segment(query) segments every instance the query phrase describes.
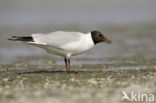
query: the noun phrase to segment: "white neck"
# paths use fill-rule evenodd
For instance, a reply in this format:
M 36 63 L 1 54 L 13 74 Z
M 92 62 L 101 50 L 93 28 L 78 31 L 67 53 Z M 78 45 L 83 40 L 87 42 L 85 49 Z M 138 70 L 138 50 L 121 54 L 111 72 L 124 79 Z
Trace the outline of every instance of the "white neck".
M 95 45 L 92 38 L 91 33 L 90 32 L 85 35 L 85 40 L 84 45 L 86 45 L 88 49 L 90 49 Z

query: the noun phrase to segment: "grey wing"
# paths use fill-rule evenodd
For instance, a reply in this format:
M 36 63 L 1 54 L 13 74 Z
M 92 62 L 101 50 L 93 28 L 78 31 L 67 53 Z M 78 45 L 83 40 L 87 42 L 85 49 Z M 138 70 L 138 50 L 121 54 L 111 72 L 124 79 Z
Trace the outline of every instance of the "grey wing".
M 47 34 L 34 34 L 32 35 L 34 42 L 34 43 L 39 44 L 47 45 L 52 46 L 57 48 L 61 48 L 66 44 L 67 44 L 71 42 L 75 42 L 79 40 L 80 38 L 80 34 L 82 33 L 74 32 L 70 32 L 56 31 L 58 32 L 54 32 Z

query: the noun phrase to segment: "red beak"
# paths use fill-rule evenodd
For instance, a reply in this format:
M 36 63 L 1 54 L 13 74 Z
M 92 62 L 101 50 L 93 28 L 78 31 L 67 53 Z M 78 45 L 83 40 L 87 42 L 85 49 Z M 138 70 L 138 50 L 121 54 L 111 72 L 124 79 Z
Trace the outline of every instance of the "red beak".
M 112 41 L 107 39 L 108 38 L 104 38 L 104 40 L 103 41 L 110 44 L 112 43 Z

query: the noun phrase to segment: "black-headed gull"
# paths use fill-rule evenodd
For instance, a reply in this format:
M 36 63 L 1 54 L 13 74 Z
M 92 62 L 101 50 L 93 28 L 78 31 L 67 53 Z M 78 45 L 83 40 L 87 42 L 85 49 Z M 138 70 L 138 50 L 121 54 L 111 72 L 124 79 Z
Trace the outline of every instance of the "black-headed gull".
M 66 72 L 70 72 L 70 58 L 71 56 L 80 54 L 87 51 L 93 47 L 98 43 L 102 42 L 106 42 L 110 44 L 112 42 L 106 38 L 101 32 L 97 31 L 92 31 L 86 34 L 78 32 L 73 32 L 59 31 L 58 31 L 46 34 L 37 33 L 39 34 L 32 34 L 31 36 L 25 37 L 12 36 L 12 38 L 8 40 L 19 41 L 21 41 L 28 44 L 39 47 L 44 49 L 49 53 L 55 54 L 61 56 L 63 56 L 65 58 Z

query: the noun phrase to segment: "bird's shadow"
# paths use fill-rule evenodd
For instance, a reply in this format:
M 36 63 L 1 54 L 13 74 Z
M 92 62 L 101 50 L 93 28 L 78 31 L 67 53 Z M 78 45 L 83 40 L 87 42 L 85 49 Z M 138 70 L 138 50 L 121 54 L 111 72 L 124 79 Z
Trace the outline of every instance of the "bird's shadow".
M 38 71 L 31 71 L 23 72 L 13 73 L 17 75 L 31 74 L 47 74 L 60 73 L 67 73 L 66 71 L 61 70 L 55 71 L 51 71 L 42 70 Z M 80 72 L 85 72 L 83 71 L 72 71 L 68 73 L 72 73 L 78 74 L 76 73 Z
M 35 70 L 33 71 L 21 71 L 15 72 L 11 71 L 0 73 L 3 75 L 23 75 L 27 74 L 25 75 L 29 74 L 27 75 L 32 74 L 56 74 L 61 73 L 62 74 L 66 74 L 68 73 L 64 70 L 50 70 L 52 71 L 48 70 L 49 71 L 45 70 Z M 84 73 L 84 72 L 87 73 L 92 73 L 97 71 L 93 71 L 81 70 L 73 70 L 71 71 L 67 74 L 73 73 L 73 74 Z
M 62 73 L 66 71 L 49 71 L 41 70 L 39 71 L 32 71 L 22 72 L 14 73 L 18 75 L 29 74 L 45 74 L 58 73 Z

